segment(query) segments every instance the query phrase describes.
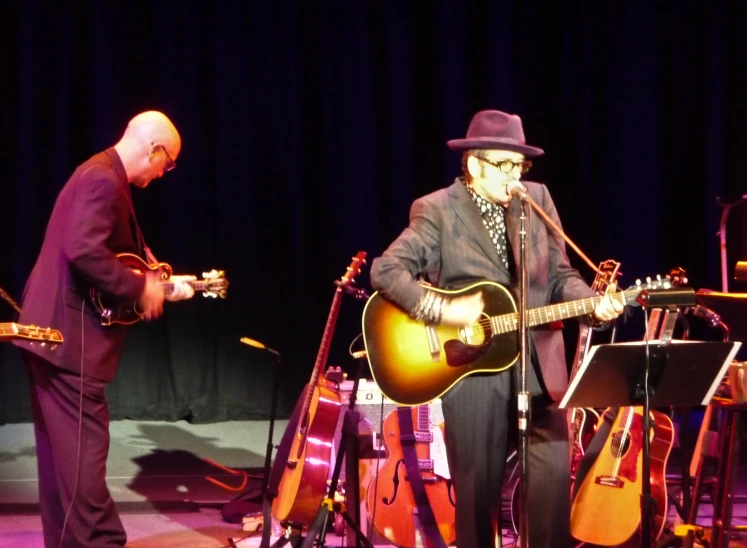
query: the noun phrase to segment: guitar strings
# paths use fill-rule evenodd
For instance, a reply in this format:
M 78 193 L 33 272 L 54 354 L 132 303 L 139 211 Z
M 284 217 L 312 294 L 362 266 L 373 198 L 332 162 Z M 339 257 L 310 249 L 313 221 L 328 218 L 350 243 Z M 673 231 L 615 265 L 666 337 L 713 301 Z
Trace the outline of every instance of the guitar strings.
M 472 325 L 478 325 L 484 329 L 486 328 L 490 329 L 495 321 L 500 333 L 508 332 L 518 329 L 519 312 L 513 312 L 485 318 L 482 318 Z M 530 321 L 537 321 L 538 316 L 541 323 L 543 314 L 539 310 L 546 309 L 553 309 L 558 311 L 558 319 L 564 317 L 561 313 L 564 307 L 568 315 L 571 311 L 565 302 L 528 310 L 527 315 Z M 458 334 L 463 328 L 452 326 L 436 326 L 438 334 L 455 332 Z M 621 291 L 611 296 L 622 305 L 626 304 L 625 291 Z M 600 296 L 590 297 L 581 301 L 588 301 L 595 306 L 601 302 L 608 295 Z M 549 317 L 546 311 L 543 316 Z M 502 327 L 505 331 L 501 330 Z

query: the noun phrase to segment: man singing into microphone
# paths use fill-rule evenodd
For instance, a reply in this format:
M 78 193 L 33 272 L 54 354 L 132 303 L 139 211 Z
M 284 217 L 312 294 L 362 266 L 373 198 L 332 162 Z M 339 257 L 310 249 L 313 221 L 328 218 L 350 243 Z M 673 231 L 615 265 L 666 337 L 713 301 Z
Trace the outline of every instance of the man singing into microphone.
M 544 150 L 526 144 L 520 117 L 491 109 L 474 115 L 465 138 L 448 141 L 449 148 L 463 153 L 463 174 L 452 185 L 414 201 L 411 209 L 409 226 L 371 266 L 372 286 L 415 318 L 430 323 L 458 326 L 472 325 L 482 314 L 484 305 L 481 293 L 450 298 L 416 283 L 419 277 L 442 288 L 454 289 L 482 280 L 497 282 L 518 292 L 520 202 L 512 196 L 524 191 L 560 226 L 558 215 L 547 188 L 543 184 L 518 181 L 532 166 L 527 158 L 541 156 Z M 501 486 L 508 445 L 517 440 L 516 399 L 516 367 L 497 373 L 467 375 L 442 396 L 449 467 L 456 491 L 456 543 L 459 548 L 483 548 L 495 545 L 499 532 Z M 530 546 L 560 548 L 570 546 L 569 520 L 570 472 L 566 413 L 552 404 L 560 400 L 568 385 L 562 331 L 539 327 L 532 329 L 529 339 L 531 361 L 527 370 L 527 388 L 532 397 L 528 503 Z M 527 309 L 596 295 L 569 262 L 563 240 L 546 225 L 538 214 L 530 214 L 528 223 L 527 276 Z M 608 322 L 622 313 L 622 304 L 603 298 L 588 321 Z

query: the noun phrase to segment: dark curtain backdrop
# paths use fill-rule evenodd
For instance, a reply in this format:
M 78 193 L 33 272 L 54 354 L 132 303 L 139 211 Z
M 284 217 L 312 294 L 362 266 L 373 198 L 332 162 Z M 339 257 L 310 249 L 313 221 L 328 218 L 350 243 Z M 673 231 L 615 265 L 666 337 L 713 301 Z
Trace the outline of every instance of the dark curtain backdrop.
M 283 353 L 280 414 L 286 414 L 312 371 L 334 292 L 334 284 L 359 249 L 375 258 L 405 226 L 411 200 L 448 184 L 459 172 L 461 159 L 444 145 L 447 139 L 463 136 L 473 112 L 492 107 L 521 114 L 529 142 L 547 150 L 528 178 L 548 183 L 567 232 L 595 263 L 611 257 L 623 262 L 623 285 L 682 265 L 694 287 L 721 288 L 716 196 L 732 201 L 747 193 L 747 58 L 744 3 L 471 1 L 420 1 L 272 2 L 268 1 L 46 2 L 27 0 L 2 7 L 0 166 L 1 286 L 18 299 L 37 253 L 55 196 L 77 164 L 117 141 L 130 117 L 143 109 L 163 109 L 179 127 L 184 143 L 177 170 L 135 195 L 138 218 L 151 248 L 179 274 L 224 269 L 231 283 L 227 300 L 196 298 L 192 302 L 168 303 L 164 319 L 132 328 L 118 376 L 109 389 L 113 417 L 205 421 L 268 417 L 274 359 L 269 354 L 238 342 L 243 335 L 259 340 Z M 0 344 L 0 423 L 29 420 L 26 385 L 16 348 Z M 328 362 L 353 372 L 348 347 L 359 332 L 363 302 L 344 298 Z M 729 270 L 746 255 L 747 206 L 733 208 L 728 225 Z M 573 255 L 572 261 L 590 282 L 594 273 Z M 12 311 L 0 302 L 0 320 L 13 320 Z M 369 289 L 367 267 L 357 281 Z

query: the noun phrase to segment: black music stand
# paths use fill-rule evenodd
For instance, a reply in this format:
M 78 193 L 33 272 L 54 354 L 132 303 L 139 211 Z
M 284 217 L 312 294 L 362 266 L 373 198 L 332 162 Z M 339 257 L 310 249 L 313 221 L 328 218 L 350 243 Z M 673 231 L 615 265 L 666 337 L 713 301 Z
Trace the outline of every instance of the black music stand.
M 560 404 L 560 408 L 590 407 L 595 408 L 638 406 L 653 408 L 662 407 L 707 405 L 710 401 L 740 347 L 742 342 L 706 342 L 673 340 L 665 342 L 655 340 L 599 345 L 591 348 Z M 646 499 L 642 494 L 641 507 L 641 526 L 643 545 L 649 548 L 655 539 L 649 539 L 653 519 L 650 496 Z M 650 494 L 650 477 L 644 472 L 642 493 Z M 646 383 L 649 391 L 648 406 L 645 405 Z M 644 463 L 644 471 L 650 470 L 648 463 Z

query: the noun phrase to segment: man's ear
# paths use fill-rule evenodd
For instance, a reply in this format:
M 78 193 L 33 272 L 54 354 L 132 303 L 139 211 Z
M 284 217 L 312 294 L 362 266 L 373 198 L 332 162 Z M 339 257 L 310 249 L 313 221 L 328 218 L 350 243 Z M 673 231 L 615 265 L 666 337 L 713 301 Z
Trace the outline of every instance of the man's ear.
M 480 177 L 482 174 L 483 167 L 479 161 L 476 157 L 470 155 L 467 159 L 467 169 L 469 173 L 472 178 Z

